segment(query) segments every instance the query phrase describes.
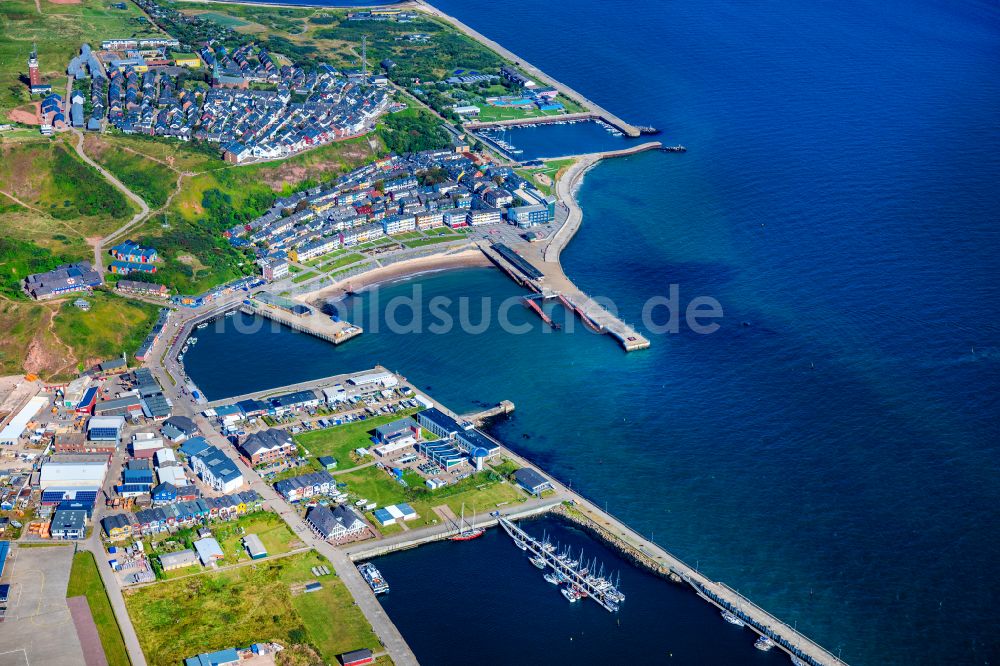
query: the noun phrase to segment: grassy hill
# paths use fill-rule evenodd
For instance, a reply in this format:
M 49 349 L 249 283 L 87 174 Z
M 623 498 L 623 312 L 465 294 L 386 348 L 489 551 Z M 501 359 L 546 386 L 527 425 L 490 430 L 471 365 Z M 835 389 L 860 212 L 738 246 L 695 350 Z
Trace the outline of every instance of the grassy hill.
M 96 47 L 104 39 L 161 34 L 134 4 L 127 2 L 124 10 L 112 8 L 111 3 L 101 0 L 83 0 L 76 4 L 56 4 L 47 0 L 29 0 L 1 0 L 0 5 L 0 82 L 0 116 L 5 117 L 10 110 L 31 102 L 27 88 L 19 79 L 27 74 L 27 58 L 33 44 L 37 44 L 40 68 L 44 81 L 51 84 L 55 92 L 64 93 L 66 81 L 65 69 L 67 63 L 85 41 Z

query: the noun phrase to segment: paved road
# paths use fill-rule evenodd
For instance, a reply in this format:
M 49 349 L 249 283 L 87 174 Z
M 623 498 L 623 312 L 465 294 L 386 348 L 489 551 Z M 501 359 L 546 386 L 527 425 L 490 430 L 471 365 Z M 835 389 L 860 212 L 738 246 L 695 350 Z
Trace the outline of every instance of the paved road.
M 80 547 L 93 553 L 105 587 L 124 639 L 126 648 L 134 666 L 146 666 L 146 662 L 138 637 L 127 610 L 118 578 L 108 563 L 108 558 L 100 539 L 100 521 L 106 512 L 102 503 L 98 499 L 92 518 L 93 529 L 90 538 L 80 543 Z M 105 488 L 120 476 L 124 455 L 123 446 L 116 452 L 106 477 Z
M 191 417 L 198 425 L 203 434 L 209 442 L 228 453 L 250 485 L 265 501 L 266 505 L 282 517 L 292 530 L 306 545 L 314 548 L 330 561 L 336 573 L 346 586 L 396 666 L 416 666 L 418 661 L 399 631 L 389 618 L 352 562 L 346 554 L 315 535 L 293 508 L 252 470 L 245 465 L 228 440 L 218 434 L 213 424 L 198 412 L 188 396 L 181 394 L 182 381 L 173 386 L 167 379 L 159 358 L 171 342 L 168 335 L 155 346 L 148 366 L 161 383 L 174 405 L 173 412 Z M 192 310 L 181 313 L 176 330 L 181 331 L 188 322 L 213 308 L 205 308 L 200 311 Z M 175 374 L 181 372 L 177 366 L 173 366 Z

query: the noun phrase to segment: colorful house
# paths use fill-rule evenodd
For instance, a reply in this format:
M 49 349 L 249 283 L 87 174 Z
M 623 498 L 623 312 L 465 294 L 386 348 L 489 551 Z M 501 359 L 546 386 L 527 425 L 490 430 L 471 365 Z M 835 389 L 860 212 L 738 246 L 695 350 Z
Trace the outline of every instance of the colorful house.
M 130 240 L 110 248 L 110 252 L 112 256 L 121 261 L 135 263 L 150 263 L 158 260 L 158 252 L 153 248 L 145 248 Z

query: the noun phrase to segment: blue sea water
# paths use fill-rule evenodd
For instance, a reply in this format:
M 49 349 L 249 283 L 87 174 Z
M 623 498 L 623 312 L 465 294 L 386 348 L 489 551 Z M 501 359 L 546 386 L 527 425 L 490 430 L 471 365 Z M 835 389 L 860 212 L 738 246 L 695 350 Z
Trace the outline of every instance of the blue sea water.
M 1000 628 L 995 608 L 1000 558 L 1000 313 L 998 212 L 1000 208 L 1000 11 L 992 2 L 802 2 L 509 0 L 499 9 L 485 0 L 441 0 L 437 4 L 626 119 L 664 129 L 663 141 L 688 145 L 685 155 L 649 153 L 603 163 L 588 173 L 579 193 L 585 224 L 562 256 L 566 270 L 586 291 L 611 297 L 630 321 L 639 321 L 645 301 L 679 284 L 682 303 L 701 295 L 717 298 L 726 313 L 718 333 L 655 336 L 649 351 L 625 355 L 610 340 L 584 333 L 508 335 L 494 325 L 481 335 L 369 333 L 337 349 L 298 334 L 206 335 L 188 354 L 191 375 L 211 398 L 380 363 L 402 373 L 456 410 L 509 398 L 517 404 L 515 416 L 494 426 L 494 434 L 715 578 L 725 581 L 854 664 L 998 663 Z M 491 269 L 447 272 L 392 285 L 360 298 L 361 309 L 383 310 L 386 301 L 420 286 L 425 296 L 519 295 L 517 287 Z M 388 603 L 393 618 L 404 627 L 415 621 L 400 604 Z M 529 311 L 512 310 L 512 319 L 531 322 Z M 422 548 L 404 557 L 433 557 Z

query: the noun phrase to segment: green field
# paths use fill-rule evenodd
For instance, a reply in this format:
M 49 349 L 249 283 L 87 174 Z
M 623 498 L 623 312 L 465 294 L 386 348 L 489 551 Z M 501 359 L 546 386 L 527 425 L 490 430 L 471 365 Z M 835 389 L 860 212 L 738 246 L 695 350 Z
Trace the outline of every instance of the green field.
M 39 0 L 37 9 L 34 0 L 3 0 L 0 4 L 0 77 L 3 81 L 0 91 L 0 114 L 5 120 L 7 112 L 30 101 L 27 86 L 19 82 L 19 77 L 27 73 L 27 58 L 33 44 L 37 44 L 40 71 L 45 82 L 52 84 L 54 92 L 64 93 L 66 82 L 65 69 L 70 58 L 77 53 L 82 43 L 87 42 L 96 48 L 104 39 L 161 34 L 132 2 L 127 2 L 125 10 L 114 9 L 104 0 L 84 0 L 78 4 L 55 4 L 46 0 Z
M 366 448 L 372 445 L 371 439 L 372 433 L 376 427 L 417 413 L 418 409 L 409 409 L 395 414 L 387 415 L 300 434 L 294 436 L 296 443 L 308 450 L 310 457 L 331 456 L 337 460 L 340 469 L 350 469 L 351 461 L 358 460 L 352 451 L 357 448 Z
M 67 597 L 86 596 L 109 666 L 129 666 L 130 662 L 121 632 L 116 620 L 93 554 L 88 551 L 79 551 L 74 556 L 67 593 Z
M 464 503 L 467 514 L 475 512 L 482 514 L 496 509 L 498 505 L 525 501 L 526 496 L 510 483 L 503 481 L 500 476 L 487 471 L 476 474 L 457 483 L 431 491 L 424 486 L 422 477 L 409 469 L 404 475 L 409 487 L 403 487 L 385 471 L 371 466 L 336 476 L 337 482 L 347 482 L 347 492 L 354 498 L 363 498 L 382 506 L 406 502 L 417 512 L 419 518 L 406 522 L 410 526 L 417 527 L 436 524 L 440 520 L 432 508 L 446 504 L 458 516 Z M 374 525 L 379 524 L 368 514 Z M 379 528 L 386 535 L 386 530 Z
M 61 139 L 53 140 L 38 136 L 9 138 L 4 135 L 0 140 L 0 213 L 0 237 L 15 240 L 45 249 L 62 259 L 78 260 L 93 256 L 87 239 L 108 234 L 126 222 L 136 210 L 131 202 L 102 178 L 98 172 L 80 160 L 67 142 Z M 15 281 L 25 278 L 25 272 L 15 274 Z M 0 261 L 10 261 L 13 257 L 6 255 Z M 4 279 L 8 279 L 9 271 L 4 269 Z M 31 247 L 24 247 L 26 253 L 31 254 Z M 18 295 L 6 292 L 11 298 Z
M 320 267 L 324 272 L 329 272 L 365 259 L 363 255 L 355 253 L 351 253 L 337 258 L 324 264 Z
M 404 244 L 409 247 L 413 248 L 447 242 L 463 241 L 463 238 L 457 238 L 453 235 L 440 235 L 433 237 L 428 237 L 405 241 Z
M 314 271 L 307 271 L 299 274 L 292 278 L 292 283 L 300 283 L 313 278 L 319 274 Z
M 257 642 L 277 641 L 287 646 L 309 644 L 316 648 L 326 663 L 336 663 L 335 654 L 363 647 L 379 649 L 378 641 L 366 620 L 339 579 L 333 575 L 321 576 L 322 590 L 307 594 L 293 593 L 292 586 L 317 580 L 309 570 L 314 566 L 331 564 L 314 551 L 266 560 L 232 569 L 200 575 L 126 591 L 126 604 L 150 666 L 174 666 L 181 655 L 189 655 Z
M 95 292 L 84 298 L 91 303 L 91 311 L 84 312 L 69 302 L 64 302 L 55 317 L 53 324 L 54 333 L 62 340 L 72 342 L 75 358 L 86 365 L 93 361 L 105 360 L 126 354 L 131 357 L 150 330 L 158 312 L 157 306 L 135 300 L 126 299 L 104 292 Z
M 236 28 L 250 25 L 250 23 L 239 18 L 232 16 L 215 12 L 208 12 L 199 14 L 200 18 L 206 19 L 227 27 Z

